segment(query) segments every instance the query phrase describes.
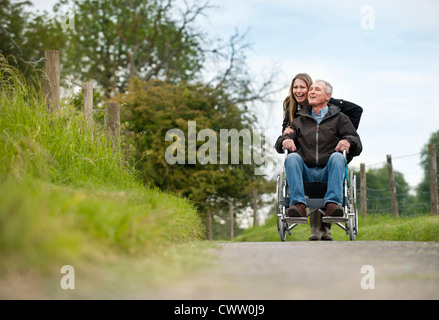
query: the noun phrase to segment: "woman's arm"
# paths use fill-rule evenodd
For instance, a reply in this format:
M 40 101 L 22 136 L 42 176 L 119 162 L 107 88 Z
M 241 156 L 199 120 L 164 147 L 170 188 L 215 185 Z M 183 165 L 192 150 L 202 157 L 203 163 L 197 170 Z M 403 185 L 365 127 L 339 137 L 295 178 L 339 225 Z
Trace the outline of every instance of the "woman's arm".
M 350 119 L 356 130 L 358 129 L 361 118 L 363 112 L 363 108 L 351 102 L 345 100 L 330 98 L 329 102 L 337 106 L 341 109 L 341 112 L 347 115 Z

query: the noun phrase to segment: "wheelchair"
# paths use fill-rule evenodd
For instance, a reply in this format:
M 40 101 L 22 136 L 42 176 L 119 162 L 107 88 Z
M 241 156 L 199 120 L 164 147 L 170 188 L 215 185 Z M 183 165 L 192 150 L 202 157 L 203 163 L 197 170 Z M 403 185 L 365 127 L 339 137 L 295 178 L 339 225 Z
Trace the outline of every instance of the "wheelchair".
M 358 214 L 356 194 L 356 177 L 346 164 L 345 178 L 343 184 L 343 197 L 344 217 L 326 217 L 324 210 L 325 209 L 324 198 L 327 188 L 327 183 L 319 182 L 304 182 L 304 188 L 306 199 L 307 217 L 315 213 L 323 215 L 322 222 L 334 224 L 343 229 L 349 237 L 351 241 L 355 241 L 358 234 Z M 289 207 L 290 202 L 288 185 L 284 166 L 282 173 L 277 178 L 277 227 L 279 236 L 281 241 L 285 243 L 287 234 L 291 236 L 291 231 L 298 225 L 307 223 L 292 217 L 287 217 L 286 213 Z M 285 159 L 288 155 L 288 151 L 285 149 Z M 344 154 L 346 159 L 346 150 Z

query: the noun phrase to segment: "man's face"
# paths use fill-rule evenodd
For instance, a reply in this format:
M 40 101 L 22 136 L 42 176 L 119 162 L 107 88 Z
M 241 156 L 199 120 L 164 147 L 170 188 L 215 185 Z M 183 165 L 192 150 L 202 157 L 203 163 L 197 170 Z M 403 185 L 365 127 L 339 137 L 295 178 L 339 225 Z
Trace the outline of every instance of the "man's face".
M 321 82 L 314 82 L 310 88 L 308 95 L 309 104 L 312 106 L 318 106 L 318 107 L 322 106 L 326 106 L 331 96 L 331 94 L 327 94 L 326 92 L 327 88 L 325 83 Z

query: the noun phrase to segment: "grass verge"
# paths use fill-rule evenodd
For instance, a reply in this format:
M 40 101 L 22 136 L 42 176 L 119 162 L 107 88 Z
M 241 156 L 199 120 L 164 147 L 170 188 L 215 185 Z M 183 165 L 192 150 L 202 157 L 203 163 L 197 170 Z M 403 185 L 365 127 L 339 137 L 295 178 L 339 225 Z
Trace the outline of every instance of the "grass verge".
M 372 215 L 365 218 L 359 218 L 359 233 L 356 241 L 408 241 L 439 242 L 439 216 L 418 216 L 394 218 L 389 214 L 387 215 Z M 280 241 L 277 231 L 276 216 L 271 216 L 264 225 L 251 228 L 245 231 L 236 241 Z M 296 226 L 292 231 L 292 235 L 287 237 L 287 241 L 307 241 L 310 234 L 310 226 L 309 224 Z M 331 231 L 335 241 L 349 241 L 349 237 L 346 235 L 345 231 L 338 227 L 333 225 Z
M 199 261 L 185 256 L 193 257 L 201 245 L 192 246 L 201 239 L 204 228 L 194 206 L 186 199 L 141 185 L 130 162 L 120 150 L 116 151 L 110 145 L 102 129 L 89 127 L 79 112 L 69 105 L 62 105 L 59 114 L 47 114 L 43 95 L 27 83 L 26 79 L 0 56 L 0 299 L 48 298 L 69 297 L 77 298 L 92 297 L 107 297 L 117 293 L 120 298 L 122 287 L 131 292 L 136 291 L 136 284 L 143 288 L 145 284 L 156 282 L 160 274 L 171 278 L 183 270 L 193 269 Z M 60 270 L 65 264 L 75 267 L 78 289 L 73 292 L 62 291 L 60 287 L 61 274 Z

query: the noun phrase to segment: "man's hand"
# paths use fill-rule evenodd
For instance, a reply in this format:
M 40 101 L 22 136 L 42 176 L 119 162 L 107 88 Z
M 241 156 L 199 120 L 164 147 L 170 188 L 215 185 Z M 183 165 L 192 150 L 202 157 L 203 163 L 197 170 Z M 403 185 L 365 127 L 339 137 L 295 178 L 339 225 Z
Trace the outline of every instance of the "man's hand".
M 351 144 L 346 140 L 341 140 L 338 144 L 336 148 L 335 149 L 336 152 L 342 152 L 344 151 L 349 152 L 349 151 Z
M 288 127 L 287 127 L 283 133 L 283 135 L 290 134 L 288 133 L 293 133 L 294 131 L 292 128 Z
M 285 139 L 287 140 L 284 140 L 282 144 L 284 148 L 289 150 L 293 152 L 297 151 L 297 149 L 295 145 L 294 140 L 290 139 Z

